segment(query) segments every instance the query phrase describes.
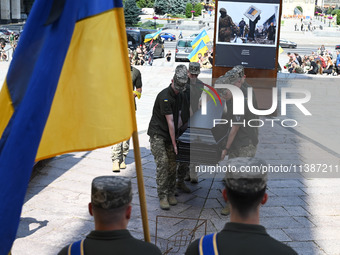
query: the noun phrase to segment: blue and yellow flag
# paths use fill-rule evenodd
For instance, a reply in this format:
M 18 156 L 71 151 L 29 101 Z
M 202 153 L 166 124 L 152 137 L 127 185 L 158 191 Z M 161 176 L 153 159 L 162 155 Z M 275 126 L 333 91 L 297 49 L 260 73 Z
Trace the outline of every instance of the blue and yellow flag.
M 144 43 L 148 42 L 157 38 L 162 31 L 162 29 L 161 29 L 156 32 L 151 34 L 147 34 L 145 37 Z
M 199 53 L 203 55 L 202 56 L 208 51 L 208 47 L 206 45 L 203 40 L 201 40 L 197 47 L 193 49 L 193 50 L 189 55 L 187 58 L 191 61 L 189 62 L 198 62 L 199 59 L 198 56 Z
M 199 44 L 202 40 L 203 40 L 205 44 L 210 41 L 210 39 L 205 30 L 204 28 L 191 43 L 192 48 L 195 49 Z
M 136 129 L 135 111 L 129 61 L 127 57 L 127 44 L 122 0 L 36 0 L 33 7 L 16 51 L 0 94 L 0 214 L 0 254 L 8 254 L 16 235 L 23 202 L 34 162 L 43 159 L 71 151 L 85 151 L 110 145 L 128 139 Z

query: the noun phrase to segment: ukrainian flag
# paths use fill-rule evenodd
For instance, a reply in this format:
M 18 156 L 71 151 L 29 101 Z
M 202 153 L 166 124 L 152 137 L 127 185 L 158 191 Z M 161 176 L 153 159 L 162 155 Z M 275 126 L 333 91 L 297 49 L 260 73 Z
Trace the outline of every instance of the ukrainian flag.
M 162 31 L 162 29 L 161 29 L 156 32 L 151 34 L 147 34 L 145 37 L 144 43 L 145 43 L 152 40 L 156 39 Z
M 206 45 L 203 40 L 201 40 L 197 47 L 193 49 L 193 50 L 189 55 L 187 58 L 191 61 L 189 62 L 198 62 L 199 58 L 198 59 L 198 54 L 201 53 L 202 55 L 202 56 L 208 51 L 208 47 Z
M 72 151 L 85 151 L 110 145 L 127 139 L 137 130 L 129 61 L 127 55 L 127 44 L 122 0 L 36 0 L 33 7 L 16 51 L 0 94 L 0 215 L 0 254 L 8 254 L 15 238 L 23 202 L 33 166 L 35 161 Z
M 205 30 L 204 28 L 191 43 L 191 45 L 193 49 L 197 47 L 202 40 L 203 40 L 205 44 L 210 41 L 210 39 Z

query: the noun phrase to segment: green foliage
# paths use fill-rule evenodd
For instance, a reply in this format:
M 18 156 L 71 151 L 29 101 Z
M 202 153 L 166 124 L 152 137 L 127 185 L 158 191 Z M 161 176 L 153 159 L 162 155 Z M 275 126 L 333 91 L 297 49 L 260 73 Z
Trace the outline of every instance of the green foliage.
M 139 23 L 135 26 L 142 28 L 147 29 L 154 29 L 154 21 L 148 21 L 143 23 L 141 22 L 137 22 Z M 160 24 L 156 22 L 156 28 L 162 28 L 165 26 L 162 24 Z
M 176 15 L 171 15 L 172 18 L 186 18 L 186 15 L 184 14 L 174 14 Z
M 338 10 L 336 10 L 336 9 L 332 11 L 331 14 L 333 16 L 337 14 Z
M 124 10 L 125 22 L 127 27 L 132 26 L 133 26 L 139 22 L 140 21 L 140 17 L 139 16 L 140 10 L 137 6 L 136 4 L 136 0 L 126 0 L 124 6 Z
M 169 9 L 169 13 L 173 15 L 180 14 L 185 14 L 186 6 L 186 1 L 184 0 L 171 0 L 170 8 Z
M 301 6 L 297 6 L 296 8 L 301 11 L 302 14 L 303 12 L 303 10 Z
M 155 13 L 159 15 L 163 15 L 168 12 L 168 10 L 170 6 L 169 0 L 155 0 L 154 4 L 155 12 Z
M 337 25 L 340 25 L 340 10 L 337 10 L 337 15 L 336 13 L 337 16 L 337 20 L 336 18 Z
M 332 8 L 328 8 L 327 11 L 327 13 L 328 15 L 332 13 Z
M 320 8 L 322 7 L 316 6 L 315 5 L 315 9 L 314 14 L 315 12 L 322 13 L 323 13 L 322 9 Z
M 195 4 L 194 8 L 195 14 L 194 12 L 194 16 L 200 16 L 202 11 L 202 5 L 200 3 L 196 3 L 198 4 Z
M 153 8 L 154 6 L 154 0 L 137 0 L 136 3 L 139 8 Z
M 193 7 L 191 3 L 189 1 L 186 5 L 186 9 L 185 14 L 187 18 L 191 18 L 192 17 L 192 13 L 191 12 L 193 9 Z

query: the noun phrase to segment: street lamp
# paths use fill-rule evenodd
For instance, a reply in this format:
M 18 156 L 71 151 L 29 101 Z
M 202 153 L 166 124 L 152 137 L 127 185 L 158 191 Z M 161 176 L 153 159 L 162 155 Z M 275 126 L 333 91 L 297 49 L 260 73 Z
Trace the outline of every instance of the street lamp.
M 154 21 L 154 26 L 156 30 L 156 20 L 159 18 L 156 16 L 153 17 Z
M 192 15 L 192 20 L 194 20 L 194 15 L 195 11 L 193 10 L 191 11 Z

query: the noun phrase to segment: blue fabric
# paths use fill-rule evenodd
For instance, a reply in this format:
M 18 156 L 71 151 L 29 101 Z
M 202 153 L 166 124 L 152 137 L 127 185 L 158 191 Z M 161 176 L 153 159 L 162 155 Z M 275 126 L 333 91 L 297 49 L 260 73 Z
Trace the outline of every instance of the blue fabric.
M 208 36 L 206 31 L 205 30 L 204 28 L 196 37 L 191 43 L 191 47 L 192 46 L 198 42 L 200 40 L 206 36 Z
M 81 244 L 82 240 L 80 240 L 78 241 L 73 243 L 71 249 L 71 255 L 81 255 Z
M 202 255 L 215 255 L 214 250 L 213 242 L 213 238 L 215 233 L 212 234 L 208 235 L 207 235 L 203 237 L 203 241 L 202 246 L 203 254 L 199 254 Z
M 85 18 L 84 14 L 99 14 L 94 11 L 84 12 L 91 6 L 96 6 L 96 11 L 106 11 L 115 5 L 122 6 L 121 1 L 103 0 L 67 0 L 60 18 L 49 26 L 43 26 L 49 14 L 53 1 L 49 0 L 36 0 L 33 7 L 11 64 L 7 77 L 7 84 L 14 107 L 15 112 L 1 137 L 0 144 L 0 210 L 1 214 L 0 221 L 0 238 L 1 242 L 0 255 L 7 255 L 15 238 L 19 223 L 22 206 L 40 141 L 49 113 L 65 58 L 72 36 L 76 22 L 80 17 Z

